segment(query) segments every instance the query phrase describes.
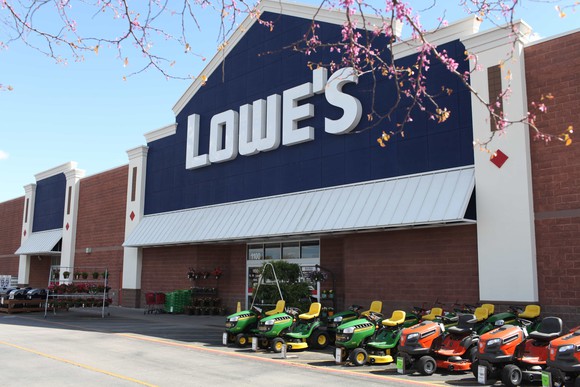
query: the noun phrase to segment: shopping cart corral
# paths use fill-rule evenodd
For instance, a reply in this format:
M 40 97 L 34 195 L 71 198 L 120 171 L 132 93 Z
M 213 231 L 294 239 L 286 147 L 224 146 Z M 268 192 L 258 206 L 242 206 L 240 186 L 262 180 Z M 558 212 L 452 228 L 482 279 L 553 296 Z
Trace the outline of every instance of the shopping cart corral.
M 145 296 L 146 306 L 146 310 L 145 308 L 144 314 L 154 314 L 165 313 L 164 307 L 165 305 L 165 293 L 161 292 L 147 292 Z

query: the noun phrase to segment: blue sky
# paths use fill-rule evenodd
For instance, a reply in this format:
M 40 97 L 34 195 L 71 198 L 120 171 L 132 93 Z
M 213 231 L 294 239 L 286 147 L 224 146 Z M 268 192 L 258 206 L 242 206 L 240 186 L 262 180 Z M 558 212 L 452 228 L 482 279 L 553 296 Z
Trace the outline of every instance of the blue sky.
M 66 66 L 58 63 L 19 43 L 10 46 L 8 50 L 0 50 L 0 84 L 13 86 L 14 90 L 0 92 L 0 202 L 24 195 L 23 186 L 35 182 L 34 175 L 72 160 L 90 176 L 128 163 L 126 150 L 146 143 L 143 134 L 174 122 L 173 106 L 191 82 L 182 80 L 168 80 L 159 72 L 151 71 L 123 80 L 123 76 L 134 70 L 131 60 L 126 68 L 111 50 L 101 49 L 98 55 L 88 55 L 83 63 L 69 62 Z M 560 20 L 554 8 L 554 2 L 523 1 L 518 9 L 518 15 L 532 26 L 541 37 L 548 37 L 580 27 L 579 9 Z M 209 58 L 213 57 L 218 44 L 217 19 L 206 16 L 192 50 Z M 457 2 L 440 0 L 436 8 L 421 17 L 425 25 L 436 24 L 436 19 L 446 11 L 446 18 L 450 23 L 467 16 L 456 6 Z M 185 56 L 179 51 L 168 48 L 167 55 L 178 59 L 177 70 L 197 76 L 206 64 L 194 55 Z M 432 1 L 410 1 L 417 9 L 426 8 Z M 488 22 L 481 29 L 492 27 Z M 0 24 L 0 41 L 3 32 Z

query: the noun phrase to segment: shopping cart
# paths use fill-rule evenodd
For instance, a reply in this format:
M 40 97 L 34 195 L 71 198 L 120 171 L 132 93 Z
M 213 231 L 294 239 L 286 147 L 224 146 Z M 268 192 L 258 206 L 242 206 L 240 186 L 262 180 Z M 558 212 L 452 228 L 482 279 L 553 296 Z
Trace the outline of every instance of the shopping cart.
M 159 292 L 148 292 L 145 296 L 146 304 L 147 307 L 143 314 L 153 314 L 164 313 L 165 293 Z

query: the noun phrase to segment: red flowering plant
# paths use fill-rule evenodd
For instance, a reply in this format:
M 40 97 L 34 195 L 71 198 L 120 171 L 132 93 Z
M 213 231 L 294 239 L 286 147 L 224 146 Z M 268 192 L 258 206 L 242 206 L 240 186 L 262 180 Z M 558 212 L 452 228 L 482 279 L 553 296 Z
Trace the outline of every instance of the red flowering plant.
M 213 269 L 212 275 L 217 279 L 218 279 L 222 276 L 223 272 L 221 268 L 222 267 L 217 267 Z

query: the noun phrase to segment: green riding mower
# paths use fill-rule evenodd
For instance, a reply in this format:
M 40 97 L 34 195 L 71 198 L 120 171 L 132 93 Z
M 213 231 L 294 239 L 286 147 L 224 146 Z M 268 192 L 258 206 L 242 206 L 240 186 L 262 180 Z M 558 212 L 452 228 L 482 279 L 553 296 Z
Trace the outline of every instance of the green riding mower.
M 225 330 L 223 337 L 223 344 L 226 345 L 232 343 L 239 347 L 243 347 L 252 342 L 252 333 L 256 330 L 259 320 L 266 316 L 272 316 L 272 315 L 284 312 L 285 304 L 285 300 L 278 300 L 274 309 L 264 312 L 263 314 L 261 309 L 253 305 L 249 310 L 240 311 L 226 317 Z
M 336 353 L 336 363 L 342 363 L 349 360 L 354 364 L 361 365 L 366 363 L 368 356 L 363 348 L 364 345 L 371 340 L 375 333 L 379 329 L 383 316 L 379 313 L 371 312 L 367 315 L 361 316 L 361 318 L 344 323 L 337 328 L 335 341 Z
M 258 342 L 258 346 L 262 348 L 270 348 L 273 352 L 278 353 L 282 351 L 283 345 L 287 345 L 288 350 L 296 350 L 309 348 L 308 342 L 314 347 L 323 348 L 328 344 L 328 335 L 322 326 L 319 316 L 322 307 L 320 303 L 312 303 L 308 313 L 300 313 L 299 309 L 295 308 L 287 308 L 287 312 L 275 314 L 264 318 L 259 321 L 257 330 L 255 331 Z
M 381 322 L 381 326 L 373 338 L 363 346 L 362 350 L 357 350 L 357 354 L 353 356 L 353 364 L 357 365 L 361 365 L 365 363 L 376 364 L 389 364 L 394 362 L 396 358 L 397 349 L 400 339 L 402 330 L 409 322 L 406 321 L 406 313 L 401 310 L 394 310 L 391 317 Z M 369 359 L 362 359 L 367 355 Z
M 283 341 L 279 344 L 279 338 L 275 339 L 277 345 L 273 345 L 275 352 L 278 352 L 278 345 L 286 344 L 288 350 L 303 350 L 311 347 L 317 349 L 323 349 L 329 344 L 329 336 L 327 332 L 323 327 L 320 318 L 321 304 L 316 302 L 311 304 L 309 311 L 307 313 L 299 314 L 297 323 L 282 337 Z
M 363 310 L 363 307 L 359 305 L 354 305 L 350 306 L 348 310 L 337 313 L 332 316 L 332 318 L 329 318 L 327 324 L 327 331 L 331 342 L 334 342 L 336 335 L 336 331 L 339 326 L 350 321 L 361 318 L 361 316 L 365 316 L 372 312 L 381 314 L 382 310 L 382 302 L 374 300 L 371 304 L 369 310 Z

